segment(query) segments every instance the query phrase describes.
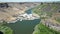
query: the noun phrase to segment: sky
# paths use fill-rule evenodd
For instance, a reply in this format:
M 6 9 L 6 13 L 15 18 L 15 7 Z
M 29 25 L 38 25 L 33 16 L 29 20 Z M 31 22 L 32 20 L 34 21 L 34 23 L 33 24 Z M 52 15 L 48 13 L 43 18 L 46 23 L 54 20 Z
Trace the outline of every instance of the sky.
M 56 2 L 60 1 L 60 0 L 0 0 L 0 2 Z

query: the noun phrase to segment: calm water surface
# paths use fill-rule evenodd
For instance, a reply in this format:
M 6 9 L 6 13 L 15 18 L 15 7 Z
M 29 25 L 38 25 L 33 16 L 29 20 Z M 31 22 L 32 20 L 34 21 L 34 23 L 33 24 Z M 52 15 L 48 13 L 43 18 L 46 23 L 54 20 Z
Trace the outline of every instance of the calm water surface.
M 13 23 L 7 24 L 7 26 L 13 29 L 14 33 L 15 34 L 32 34 L 33 31 L 35 26 L 40 22 L 40 19 L 35 19 L 37 20 L 28 20 L 18 21 L 15 23 Z

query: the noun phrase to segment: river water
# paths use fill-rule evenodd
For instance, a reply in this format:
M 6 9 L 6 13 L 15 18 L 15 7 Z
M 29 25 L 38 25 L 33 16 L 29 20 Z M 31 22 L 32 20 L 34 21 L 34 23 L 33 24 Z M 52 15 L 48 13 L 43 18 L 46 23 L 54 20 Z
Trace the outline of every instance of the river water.
M 34 28 L 40 21 L 40 19 L 37 19 L 33 20 L 28 20 L 18 21 L 15 23 L 11 23 L 6 25 L 9 27 L 13 30 L 14 34 L 32 34 L 34 30 Z
M 14 34 L 32 34 L 34 30 L 34 28 L 40 21 L 40 19 L 37 19 L 33 20 L 28 20 L 18 21 L 15 23 L 11 23 L 6 25 L 9 27 L 13 30 Z M 28 13 L 26 14 L 31 14 L 32 13 L 32 9 L 30 9 L 26 11 Z

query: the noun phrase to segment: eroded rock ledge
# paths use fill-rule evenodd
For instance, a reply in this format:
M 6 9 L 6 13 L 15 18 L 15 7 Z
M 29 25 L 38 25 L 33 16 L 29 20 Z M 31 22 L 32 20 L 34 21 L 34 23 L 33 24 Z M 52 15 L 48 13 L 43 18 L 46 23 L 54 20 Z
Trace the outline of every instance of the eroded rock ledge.
M 17 20 L 20 20 L 21 21 L 25 19 L 25 20 L 33 20 L 33 19 L 31 19 L 31 16 L 32 18 L 38 17 L 39 18 L 39 16 L 35 14 L 27 14 L 27 13 L 25 13 L 26 10 L 30 9 L 30 8 L 40 5 L 40 3 L 0 3 L 0 22 L 6 21 L 7 23 L 10 23 L 10 22 L 16 22 Z M 36 15 L 36 16 L 33 15 Z M 34 16 L 34 17 L 33 17 Z

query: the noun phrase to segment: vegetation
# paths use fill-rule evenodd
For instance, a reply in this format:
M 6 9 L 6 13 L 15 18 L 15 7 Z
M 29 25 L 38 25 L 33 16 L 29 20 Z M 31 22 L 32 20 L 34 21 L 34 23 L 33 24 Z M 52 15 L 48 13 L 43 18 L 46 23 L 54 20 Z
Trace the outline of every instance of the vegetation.
M 51 29 L 50 29 L 41 23 L 39 24 L 35 27 L 35 32 L 34 30 L 33 34 L 60 34 L 60 32 L 55 31 Z
M 60 8 L 58 4 L 44 4 L 40 5 L 34 8 L 32 11 L 37 14 L 41 16 L 41 15 L 46 14 L 48 15 L 46 16 L 52 17 L 53 14 L 56 13 L 59 8 Z
M 60 24 L 60 18 L 56 18 L 56 22 L 57 20 Z
M 2 22 L 0 22 L 0 31 L 4 34 L 13 34 L 13 30 L 5 25 L 8 24 L 4 21 Z
M 6 26 L 0 26 L 0 31 L 4 33 L 5 34 L 13 34 L 13 30 L 10 28 Z
M 47 18 L 47 16 L 52 17 L 53 14 L 55 14 L 57 12 L 57 9 L 59 9 L 60 7 L 57 5 L 56 4 L 51 4 L 49 5 L 49 4 L 43 4 L 38 6 L 38 7 L 35 7 L 32 11 L 40 16 L 42 16 L 42 15 L 46 15 L 46 17 L 41 17 L 41 19 L 44 19 Z M 45 25 L 42 24 L 42 23 L 39 24 L 35 27 L 33 34 L 60 34 L 60 32 L 58 32 L 45 26 Z M 57 21 L 60 22 L 60 19 L 56 19 Z M 49 10 L 46 10 L 46 9 L 49 9 Z M 49 7 L 49 8 L 48 8 Z M 50 8 L 50 9 L 49 8 Z M 47 14 L 47 15 L 46 14 Z

